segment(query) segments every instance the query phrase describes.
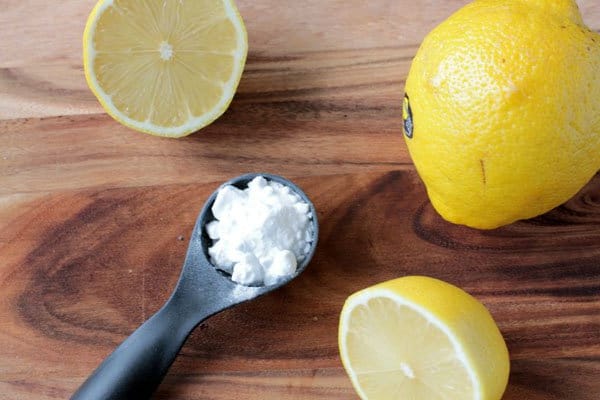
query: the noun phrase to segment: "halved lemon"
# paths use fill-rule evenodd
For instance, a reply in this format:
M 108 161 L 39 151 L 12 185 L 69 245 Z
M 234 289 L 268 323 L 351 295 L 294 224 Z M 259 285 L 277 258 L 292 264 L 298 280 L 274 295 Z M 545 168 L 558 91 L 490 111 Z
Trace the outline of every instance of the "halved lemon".
M 233 0 L 100 0 L 89 16 L 83 37 L 84 67 L 87 83 L 107 112 L 119 122 L 136 130 L 160 136 L 175 137 L 185 136 L 213 122 L 227 109 L 235 93 L 243 71 L 248 47 L 245 27 Z
M 341 313 L 339 329 L 339 344 L 341 359 L 356 391 L 363 400 L 500 400 L 505 390 L 509 373 L 509 355 L 503 338 L 488 310 L 477 300 L 462 290 L 452 285 L 429 277 L 411 276 L 390 281 L 359 291 L 348 298 Z

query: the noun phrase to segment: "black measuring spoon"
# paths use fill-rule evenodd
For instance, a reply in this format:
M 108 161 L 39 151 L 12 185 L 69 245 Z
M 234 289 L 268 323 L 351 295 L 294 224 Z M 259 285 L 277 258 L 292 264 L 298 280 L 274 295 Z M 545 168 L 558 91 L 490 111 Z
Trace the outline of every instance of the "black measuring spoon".
M 213 315 L 238 304 L 248 301 L 282 287 L 302 273 L 310 261 L 315 251 L 318 239 L 318 224 L 316 211 L 312 203 L 301 189 L 285 178 L 269 174 L 247 174 L 235 178 L 225 183 L 208 198 L 195 224 L 179 280 L 172 294 L 162 308 L 146 321 L 109 355 L 82 385 L 70 399 L 77 400 L 125 400 L 148 399 L 159 385 L 189 335 L 196 326 Z M 293 275 L 285 277 L 273 285 L 252 287 L 238 284 L 232 281 L 230 276 L 216 269 L 209 261 L 208 248 L 212 243 L 204 228 L 206 224 L 214 219 L 211 209 L 219 190 L 226 185 L 232 185 L 241 189 L 246 188 L 249 182 L 257 176 L 262 176 L 269 181 L 277 182 L 288 187 L 309 205 L 313 235 L 310 249 L 304 259 L 300 261 L 296 271 Z

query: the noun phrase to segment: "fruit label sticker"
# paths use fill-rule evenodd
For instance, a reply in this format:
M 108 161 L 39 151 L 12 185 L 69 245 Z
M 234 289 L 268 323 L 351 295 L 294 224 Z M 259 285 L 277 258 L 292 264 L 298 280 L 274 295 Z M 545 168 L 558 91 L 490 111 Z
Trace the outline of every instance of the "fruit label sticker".
M 403 123 L 404 131 L 405 135 L 409 138 L 413 138 L 413 129 L 414 129 L 412 112 L 409 101 L 409 98 L 407 94 L 405 94 L 403 104 Z

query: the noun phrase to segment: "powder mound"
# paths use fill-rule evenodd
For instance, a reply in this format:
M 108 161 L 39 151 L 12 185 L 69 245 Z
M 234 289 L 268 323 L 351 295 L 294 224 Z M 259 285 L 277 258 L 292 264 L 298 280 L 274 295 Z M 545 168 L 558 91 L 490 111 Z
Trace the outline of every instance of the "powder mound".
M 313 235 L 311 221 L 312 217 L 309 205 L 287 186 L 258 176 L 249 183 L 247 188 L 242 190 L 232 186 L 225 186 L 218 193 L 211 209 L 215 219 L 207 224 L 205 228 L 206 232 L 213 242 L 208 251 L 213 265 L 231 275 L 232 280 L 244 285 L 271 285 L 295 272 L 298 264 L 305 258 L 310 249 Z

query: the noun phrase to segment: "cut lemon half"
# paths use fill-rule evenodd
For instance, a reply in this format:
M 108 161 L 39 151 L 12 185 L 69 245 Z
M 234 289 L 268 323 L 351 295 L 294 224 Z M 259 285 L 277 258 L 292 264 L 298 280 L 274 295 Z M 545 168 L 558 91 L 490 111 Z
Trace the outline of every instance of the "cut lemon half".
M 242 74 L 247 54 L 247 35 L 241 16 L 232 0 L 100 0 L 89 16 L 83 37 L 84 69 L 87 83 L 107 112 L 118 121 L 132 129 L 160 136 L 175 137 L 185 136 L 213 122 L 227 109 L 234 95 Z
M 357 292 L 348 298 L 342 310 L 339 328 L 339 344 L 341 359 L 356 391 L 362 400 L 500 400 L 505 390 L 509 373 L 509 355 L 503 338 L 488 310 L 479 302 L 461 289 L 433 278 L 414 276 L 389 281 Z

